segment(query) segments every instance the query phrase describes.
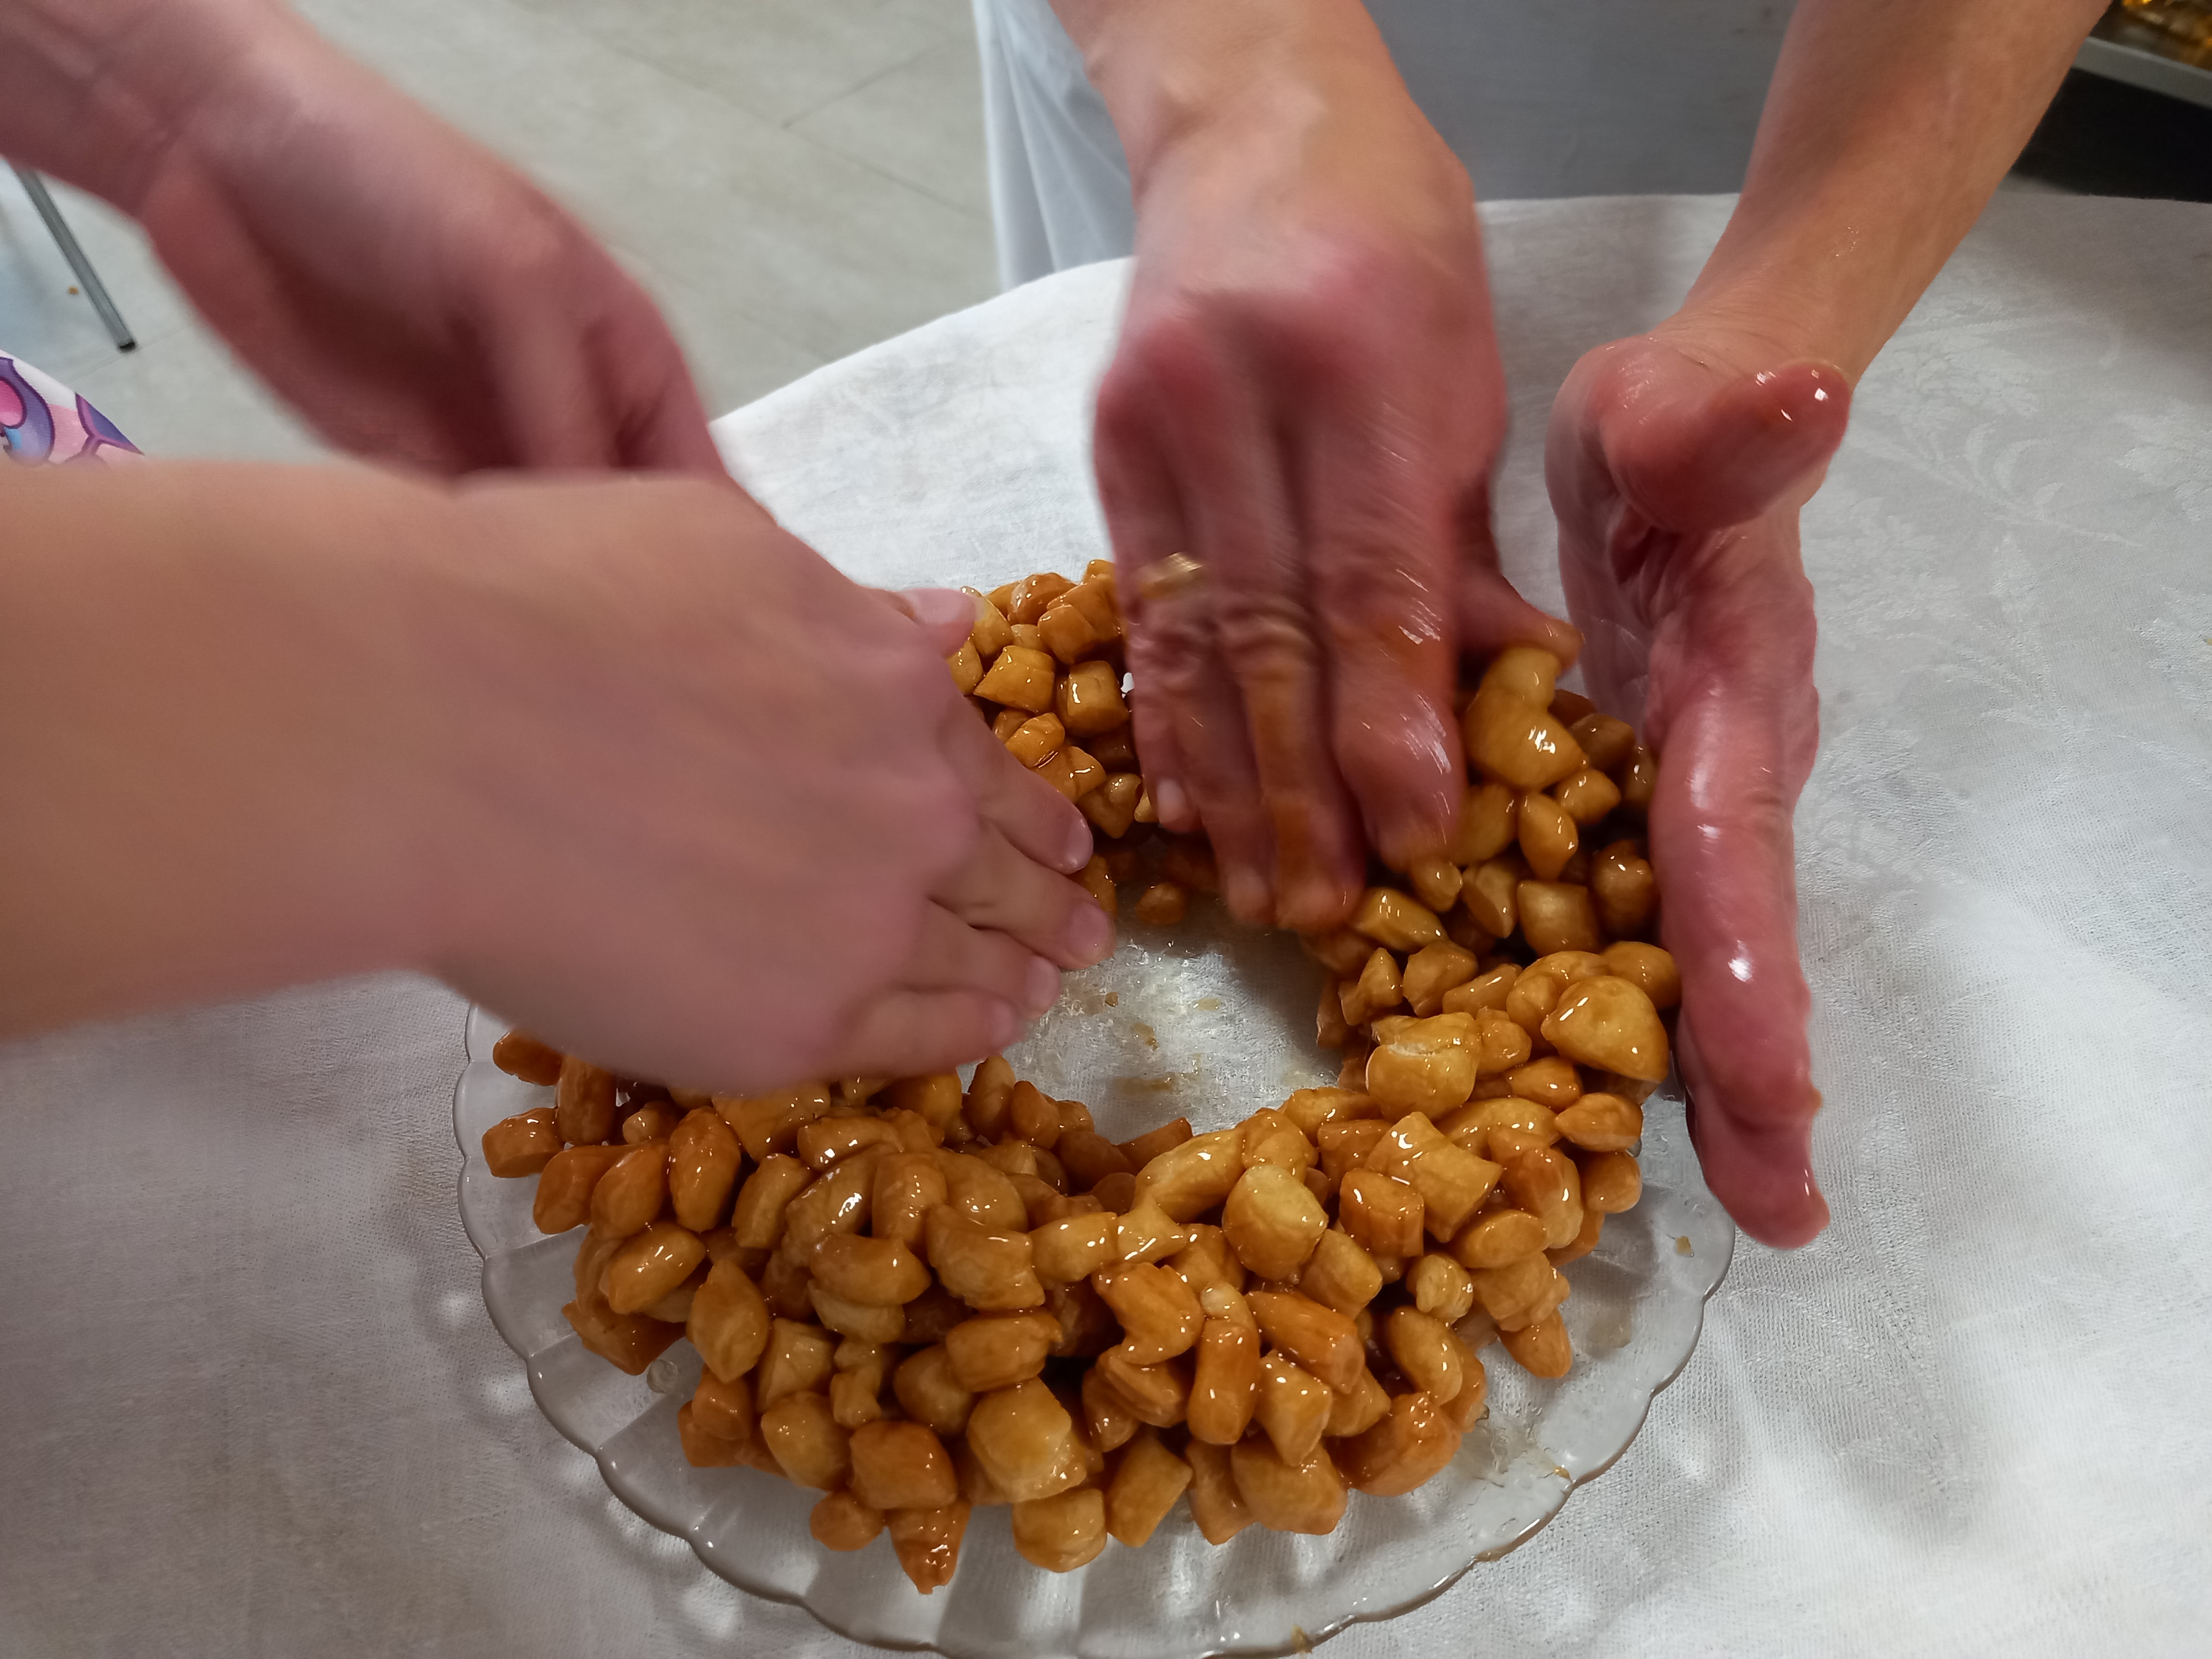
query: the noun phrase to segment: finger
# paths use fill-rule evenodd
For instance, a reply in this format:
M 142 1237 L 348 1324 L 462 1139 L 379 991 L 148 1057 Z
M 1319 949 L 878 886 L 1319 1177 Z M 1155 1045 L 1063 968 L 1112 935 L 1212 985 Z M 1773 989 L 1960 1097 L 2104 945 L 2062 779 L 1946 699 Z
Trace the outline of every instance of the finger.
M 1796 948 L 1792 814 L 1817 742 L 1817 702 L 1804 666 L 1813 656 L 1811 595 L 1799 570 L 1763 583 L 1745 583 L 1705 596 L 1691 638 L 1662 638 L 1656 646 L 1651 732 L 1662 760 L 1650 821 L 1652 861 L 1667 874 L 1662 935 L 1683 974 L 1683 1009 L 1679 1032 L 1683 1075 L 1697 1103 L 1693 1131 L 1711 1189 L 1748 1233 L 1772 1244 L 1800 1245 L 1825 1226 L 1828 1215 L 1810 1167 L 1810 1127 L 1820 1098 L 1812 1085 L 1807 1026 L 1811 1002 Z
M 571 223 L 557 216 L 531 244 L 513 250 L 514 269 L 492 295 L 476 331 L 485 349 L 508 462 L 541 468 L 650 467 L 729 477 L 706 428 L 703 409 L 679 351 L 655 308 L 632 281 Z
M 1215 851 L 1224 901 L 1239 921 L 1266 924 L 1273 915 L 1272 837 L 1265 814 L 1242 695 L 1215 643 L 1205 594 L 1195 592 L 1149 606 L 1150 620 L 1130 637 L 1131 673 L 1149 690 L 1155 718 L 1165 723 L 1172 749 L 1186 763 L 1182 777 L 1161 787 L 1176 793 L 1154 797 L 1164 825 L 1187 833 L 1203 828 Z M 1177 809 L 1172 815 L 1163 801 L 1170 799 Z
M 1083 868 L 1094 853 L 1091 826 L 1070 801 L 1045 780 L 1021 765 L 992 735 L 963 698 L 950 704 L 939 734 L 944 753 L 975 801 L 979 815 L 1021 854 L 1048 868 L 1070 874 Z
M 918 991 L 978 991 L 1014 1006 L 1031 1018 L 1042 1014 L 1057 1000 L 1060 983 L 1058 968 L 1020 942 L 1000 932 L 972 927 L 940 904 L 933 903 L 924 910 L 922 924 L 898 979 L 903 988 Z
M 601 277 L 611 285 L 605 326 L 593 331 L 601 380 L 611 389 L 617 465 L 629 468 L 685 471 L 726 478 L 729 472 L 708 429 L 703 404 L 681 350 L 657 307 L 641 289 L 608 260 Z
M 1541 645 L 1559 659 L 1563 670 L 1574 665 L 1583 649 L 1583 635 L 1571 623 L 1542 611 L 1521 597 L 1503 574 L 1490 515 L 1490 493 L 1487 483 L 1468 494 L 1459 515 L 1458 648 L 1465 655 L 1488 655 L 1512 644 Z
M 1275 544 L 1286 557 L 1290 533 L 1279 480 L 1271 480 L 1273 440 L 1240 380 L 1193 331 L 1152 348 L 1146 380 L 1123 399 L 1100 398 L 1099 442 L 1127 455 L 1149 452 L 1169 476 L 1162 495 L 1176 502 L 1188 547 L 1158 551 L 1133 570 L 1132 670 L 1156 699 L 1188 771 L 1176 781 L 1205 826 L 1217 857 L 1224 900 L 1239 920 L 1262 924 L 1273 917 L 1275 847 L 1255 755 L 1243 664 L 1228 654 L 1231 637 L 1222 628 L 1224 613 L 1238 625 L 1237 645 L 1248 659 L 1281 645 L 1284 617 L 1266 591 L 1242 592 Z M 1201 577 L 1170 592 L 1155 592 L 1146 574 L 1176 550 L 1195 557 Z
M 1833 365 L 1808 362 L 1703 385 L 1686 376 L 1669 377 L 1663 392 L 1623 367 L 1624 387 L 1601 427 L 1600 440 L 1605 459 L 1629 504 L 1659 525 L 1679 530 L 1717 528 L 1747 521 L 1820 472 L 1841 441 L 1847 425 L 1850 394 L 1848 380 Z
M 976 990 L 918 991 L 902 989 L 884 994 L 859 1009 L 827 1070 L 842 1076 L 909 1076 L 949 1070 L 1010 1046 L 1021 1036 L 1024 1022 L 1014 1005 Z
M 1194 543 L 1202 559 L 1212 637 L 1179 651 L 1202 678 L 1186 707 L 1222 713 L 1242 705 L 1243 742 L 1224 744 L 1199 775 L 1224 787 L 1200 797 L 1221 861 L 1224 896 L 1239 919 L 1316 930 L 1342 921 L 1358 901 L 1367 851 L 1359 817 L 1329 740 L 1328 666 L 1309 595 L 1312 577 L 1294 520 L 1283 451 L 1248 380 L 1224 374 L 1206 394 L 1162 398 L 1159 408 L 1165 447 L 1176 456 Z M 1237 840 L 1249 854 L 1222 854 L 1224 809 L 1231 829 L 1256 805 L 1257 821 Z M 1212 792 L 1227 797 L 1225 807 L 1212 805 Z
M 972 635 L 976 615 L 974 602 L 963 591 L 934 588 L 921 588 L 900 591 L 868 587 L 861 590 L 907 620 L 921 627 L 933 648 L 950 659 Z
M 1203 827 L 1180 781 L 1188 769 L 1174 737 L 1173 722 L 1165 699 L 1146 700 L 1140 678 L 1129 695 L 1133 739 L 1147 792 L 1153 803 L 1155 815 L 1161 826 L 1178 833 L 1195 833 Z M 1127 659 L 1134 673 L 1141 677 L 1146 652 L 1133 631 L 1127 645 Z
M 1369 840 L 1386 862 L 1400 869 L 1445 843 L 1458 805 L 1464 770 L 1449 702 L 1455 674 L 1458 598 L 1454 581 L 1457 489 L 1430 441 L 1377 401 L 1353 394 L 1306 434 L 1302 447 L 1302 497 L 1318 613 L 1329 653 L 1332 732 L 1336 760 L 1360 807 Z
M 1146 782 L 1161 825 L 1177 833 L 1194 833 L 1200 825 L 1184 781 L 1189 775 L 1188 762 L 1176 739 L 1175 709 L 1164 688 L 1152 696 L 1146 665 L 1164 642 L 1154 640 L 1152 626 L 1143 618 L 1139 584 L 1143 573 L 1182 549 L 1188 540 L 1176 487 L 1156 447 L 1139 394 L 1117 365 L 1102 386 L 1097 403 L 1093 466 L 1116 566 L 1116 587 L 1127 623 L 1127 654 L 1134 678 L 1132 712 L 1133 736 Z
M 520 277 L 506 283 L 476 325 L 495 391 L 504 464 L 546 470 L 608 469 L 617 465 L 615 414 L 595 380 L 595 359 L 580 319 L 571 307 L 564 284 L 544 281 L 544 272 L 525 257 Z
M 950 656 L 957 652 L 973 631 L 977 616 L 974 602 L 966 593 L 956 589 L 918 588 L 884 595 L 921 628 L 939 655 Z
M 617 429 L 617 462 L 626 468 L 682 471 L 726 480 L 732 475 L 710 432 L 704 406 L 686 365 L 677 357 L 662 374 L 637 385 L 631 375 L 625 414 Z
M 1115 948 L 1114 923 L 1084 888 L 1018 853 L 996 828 L 987 823 L 975 848 L 962 867 L 938 884 L 931 896 L 954 916 L 970 927 L 994 930 L 1064 968 L 1077 969 L 1103 960 Z
M 1733 1085 L 1713 1078 L 1694 1027 L 1686 1018 L 1677 1026 L 1678 1061 L 1689 1097 L 1691 1139 L 1708 1183 L 1734 1220 L 1752 1237 L 1777 1249 L 1796 1249 L 1809 1243 L 1826 1228 L 1832 1214 L 1811 1168 L 1811 1123 L 1820 1102 L 1816 1090 L 1802 1116 L 1771 1121 L 1750 1117 L 1714 1103 Z

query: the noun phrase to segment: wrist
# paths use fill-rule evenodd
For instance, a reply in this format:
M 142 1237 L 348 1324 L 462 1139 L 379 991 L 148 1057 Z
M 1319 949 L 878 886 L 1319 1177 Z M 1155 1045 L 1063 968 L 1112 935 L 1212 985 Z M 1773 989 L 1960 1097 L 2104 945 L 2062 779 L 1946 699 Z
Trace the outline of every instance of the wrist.
M 237 780 L 241 796 L 269 777 L 277 783 L 249 841 L 295 896 L 263 914 L 277 951 L 292 958 L 276 982 L 392 968 L 422 969 L 436 958 L 447 896 L 441 845 L 453 814 L 447 787 L 457 716 L 453 666 L 462 659 L 447 574 L 465 558 L 470 533 L 448 490 L 366 469 L 240 469 L 255 505 L 244 527 L 234 526 L 228 490 L 199 514 L 209 562 L 224 570 L 237 595 L 228 611 L 238 672 L 224 677 L 217 695 L 236 699 L 235 725 L 253 730 L 268 753 Z M 216 732 L 210 763 L 234 767 L 242 746 Z M 219 471 L 209 493 L 224 489 Z
M 1654 337 L 1698 359 L 1739 374 L 1766 373 L 1791 362 L 1814 361 L 1844 366 L 1855 383 L 1858 365 L 1845 365 L 1838 345 L 1844 331 L 1810 313 L 1809 307 L 1776 302 L 1771 290 L 1694 292 L 1680 308 L 1650 331 Z
M 343 670 L 333 688 L 333 718 L 343 724 L 343 763 L 334 787 L 347 805 L 339 834 L 349 843 L 331 865 L 357 876 L 334 901 L 331 935 L 366 965 L 435 973 L 453 954 L 469 883 L 481 872 L 464 830 L 485 688 L 483 661 L 468 605 L 471 566 L 496 554 L 465 496 L 444 486 L 362 471 L 363 494 L 342 533 L 347 616 L 325 605 L 330 629 L 343 641 Z
M 248 112 L 270 76 L 254 72 L 272 46 L 312 33 L 289 10 L 268 0 L 24 0 L 0 13 L 0 142 L 10 155 L 134 212 L 149 182 L 174 147 L 210 112 Z
M 1834 362 L 1855 381 L 1899 325 L 1984 208 L 2059 85 L 2081 39 L 2102 8 L 2095 0 L 2060 0 L 2038 8 L 1977 0 L 1946 6 L 1870 3 L 1864 0 L 1803 0 L 1796 11 L 1769 92 L 1741 193 L 1729 224 L 1685 307 L 1786 341 L 1793 355 Z
M 1710 262 L 1678 311 L 1655 331 L 1679 343 L 1695 342 L 1747 373 L 1769 370 L 1793 362 L 1813 361 L 1836 365 L 1854 386 L 1886 342 L 1894 327 L 1880 270 L 1856 271 L 1835 247 L 1765 248 Z
M 1057 9 L 1083 48 L 1086 73 L 1105 102 L 1123 147 L 1140 202 L 1151 174 L 1193 150 L 1311 124 L 1316 110 L 1347 100 L 1408 99 L 1387 50 L 1358 0 L 1285 0 L 1279 3 L 1239 0 L 1197 7 L 1167 0 L 1122 0 L 1121 3 L 1091 4 L 1063 0 Z

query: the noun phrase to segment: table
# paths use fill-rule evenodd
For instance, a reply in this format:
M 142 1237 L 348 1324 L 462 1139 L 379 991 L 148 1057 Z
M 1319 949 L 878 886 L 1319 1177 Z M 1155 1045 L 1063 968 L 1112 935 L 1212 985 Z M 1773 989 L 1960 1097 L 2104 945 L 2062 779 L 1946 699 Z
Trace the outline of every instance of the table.
M 1348 1632 L 1332 1656 L 2201 1652 L 2212 1594 L 2212 209 L 2039 197 L 2001 199 L 1863 385 L 1850 437 L 1805 526 L 1821 609 L 1826 747 L 1799 815 L 1803 919 L 1825 1114 L 1815 1149 L 1838 1220 L 1794 1255 L 1742 1245 L 1694 1357 L 1627 1454 L 1527 1546 L 1401 1623 Z M 799 1612 L 744 1600 L 611 1498 L 592 1466 L 544 1424 L 485 1316 L 453 1203 L 448 1091 L 461 1066 L 461 1004 L 434 985 L 391 976 L 58 1036 L 0 1049 L 0 1257 L 11 1269 L 0 1308 L 0 1650 L 12 1655 L 853 1655 Z M 735 465 L 789 523 L 855 573 L 885 582 L 998 578 L 1100 551 L 1084 418 L 1124 274 L 1102 266 L 1042 283 L 833 366 L 729 417 L 720 430 Z M 1510 204 L 1487 214 L 1516 430 L 1498 496 L 1510 573 L 1556 604 L 1537 447 L 1550 392 L 1580 349 L 1661 317 L 1721 228 L 1722 198 Z

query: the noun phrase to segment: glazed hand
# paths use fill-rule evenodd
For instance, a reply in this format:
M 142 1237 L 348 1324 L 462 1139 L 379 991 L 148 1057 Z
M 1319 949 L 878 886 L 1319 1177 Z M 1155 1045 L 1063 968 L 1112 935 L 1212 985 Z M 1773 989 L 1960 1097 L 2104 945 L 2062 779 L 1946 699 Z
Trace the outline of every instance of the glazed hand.
M 2084 0 L 2024 9 L 1997 0 L 1916 7 L 1875 0 L 1802 0 L 1794 11 L 1736 210 L 1680 313 L 1650 337 L 1618 342 L 1583 358 L 1559 395 L 1547 437 L 1547 469 L 1571 611 L 1589 633 L 1586 678 L 1600 704 L 1644 721 L 1661 769 L 1649 827 L 1664 888 L 1661 927 L 1685 978 L 1679 1060 L 1694 1099 L 1692 1126 L 1711 1187 L 1748 1232 L 1771 1243 L 1802 1244 L 1828 1218 L 1809 1167 L 1810 1123 L 1816 1109 L 1805 1029 L 1810 1002 L 1796 951 L 1791 815 L 1817 746 L 1813 597 L 1798 555 L 1798 515 L 1844 433 L 1850 389 L 1905 317 L 2015 160 L 2103 6 Z
M 255 18 L 125 201 L 190 299 L 242 359 L 331 441 L 357 453 L 448 472 L 507 466 L 721 470 L 680 349 L 646 295 L 568 215 L 511 167 L 334 51 L 287 11 Z
M 1444 843 L 1460 798 L 1462 769 L 1450 701 L 1458 653 L 1522 640 L 1548 642 L 1571 660 L 1571 632 L 1522 603 L 1498 574 L 1486 485 L 1504 428 L 1504 401 L 1472 193 L 1466 174 L 1390 71 L 1319 52 L 1278 85 L 1181 131 L 1139 170 L 1136 276 L 1120 343 L 1098 398 L 1095 465 L 1131 623 L 1137 745 L 1163 824 L 1211 834 L 1230 907 L 1241 919 L 1316 929 L 1344 919 L 1362 889 L 1370 846 L 1397 866 Z M 1170 592 L 1146 573 L 1178 552 L 1197 559 L 1203 579 Z
M 1620 341 L 1585 356 L 1556 400 L 1547 439 L 1547 479 L 1560 526 L 1561 566 L 1571 614 L 1583 631 L 1588 690 L 1601 707 L 1638 723 L 1660 765 L 1649 822 L 1653 864 L 1663 873 L 1662 941 L 1679 960 L 1684 987 L 1677 1058 L 1694 1103 L 1692 1128 L 1710 1187 L 1748 1233 L 1771 1244 L 1802 1244 L 1828 1219 L 1810 1168 L 1809 1128 L 1817 1107 L 1806 1032 L 1810 1001 L 1796 946 L 1792 813 L 1818 745 L 1813 593 L 1800 560 L 1797 520 L 1844 430 L 1850 392 L 1840 370 L 1766 353 L 1756 341 L 1679 319 L 1650 336 Z

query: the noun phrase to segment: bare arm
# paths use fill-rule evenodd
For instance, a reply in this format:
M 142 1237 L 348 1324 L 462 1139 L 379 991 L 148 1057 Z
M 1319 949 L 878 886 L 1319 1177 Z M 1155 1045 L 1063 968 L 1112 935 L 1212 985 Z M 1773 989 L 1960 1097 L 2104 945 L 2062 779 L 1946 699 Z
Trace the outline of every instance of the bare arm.
M 1389 53 L 1359 0 L 1224 0 L 1200 6 L 1174 0 L 1052 0 L 1054 11 L 1084 52 L 1086 72 L 1106 102 L 1129 161 L 1140 201 L 1149 172 L 1172 148 L 1200 129 L 1235 120 L 1246 105 L 1290 100 L 1323 87 L 1347 90 L 1367 82 L 1367 95 L 1382 101 L 1402 88 Z
M 427 970 L 607 1065 L 750 1092 L 812 1077 L 937 1070 L 1004 1045 L 1057 996 L 1058 972 L 1106 955 L 1113 927 L 1066 872 L 1091 855 L 1090 830 L 1070 804 L 996 744 L 954 689 L 943 656 L 974 624 L 960 593 L 915 594 L 911 620 L 835 572 L 737 490 L 701 480 L 505 480 L 452 489 L 368 471 L 147 465 L 0 471 L 0 1036 L 375 968 Z
M 1803 0 L 1794 15 L 1770 92 L 1740 205 L 1686 303 L 1685 311 L 1770 343 L 1784 356 L 1826 359 L 1856 380 L 1978 216 L 2055 94 L 2082 39 L 2105 8 L 2098 0 Z
M 125 470 L 53 468 L 0 478 L 9 533 L 0 567 L 0 1031 L 15 1034 L 93 1016 L 228 995 L 345 972 L 426 960 L 432 933 L 425 826 L 404 809 L 412 767 L 437 741 L 408 657 L 422 632 L 407 602 L 415 557 L 443 532 L 430 492 L 364 472 L 153 465 Z

